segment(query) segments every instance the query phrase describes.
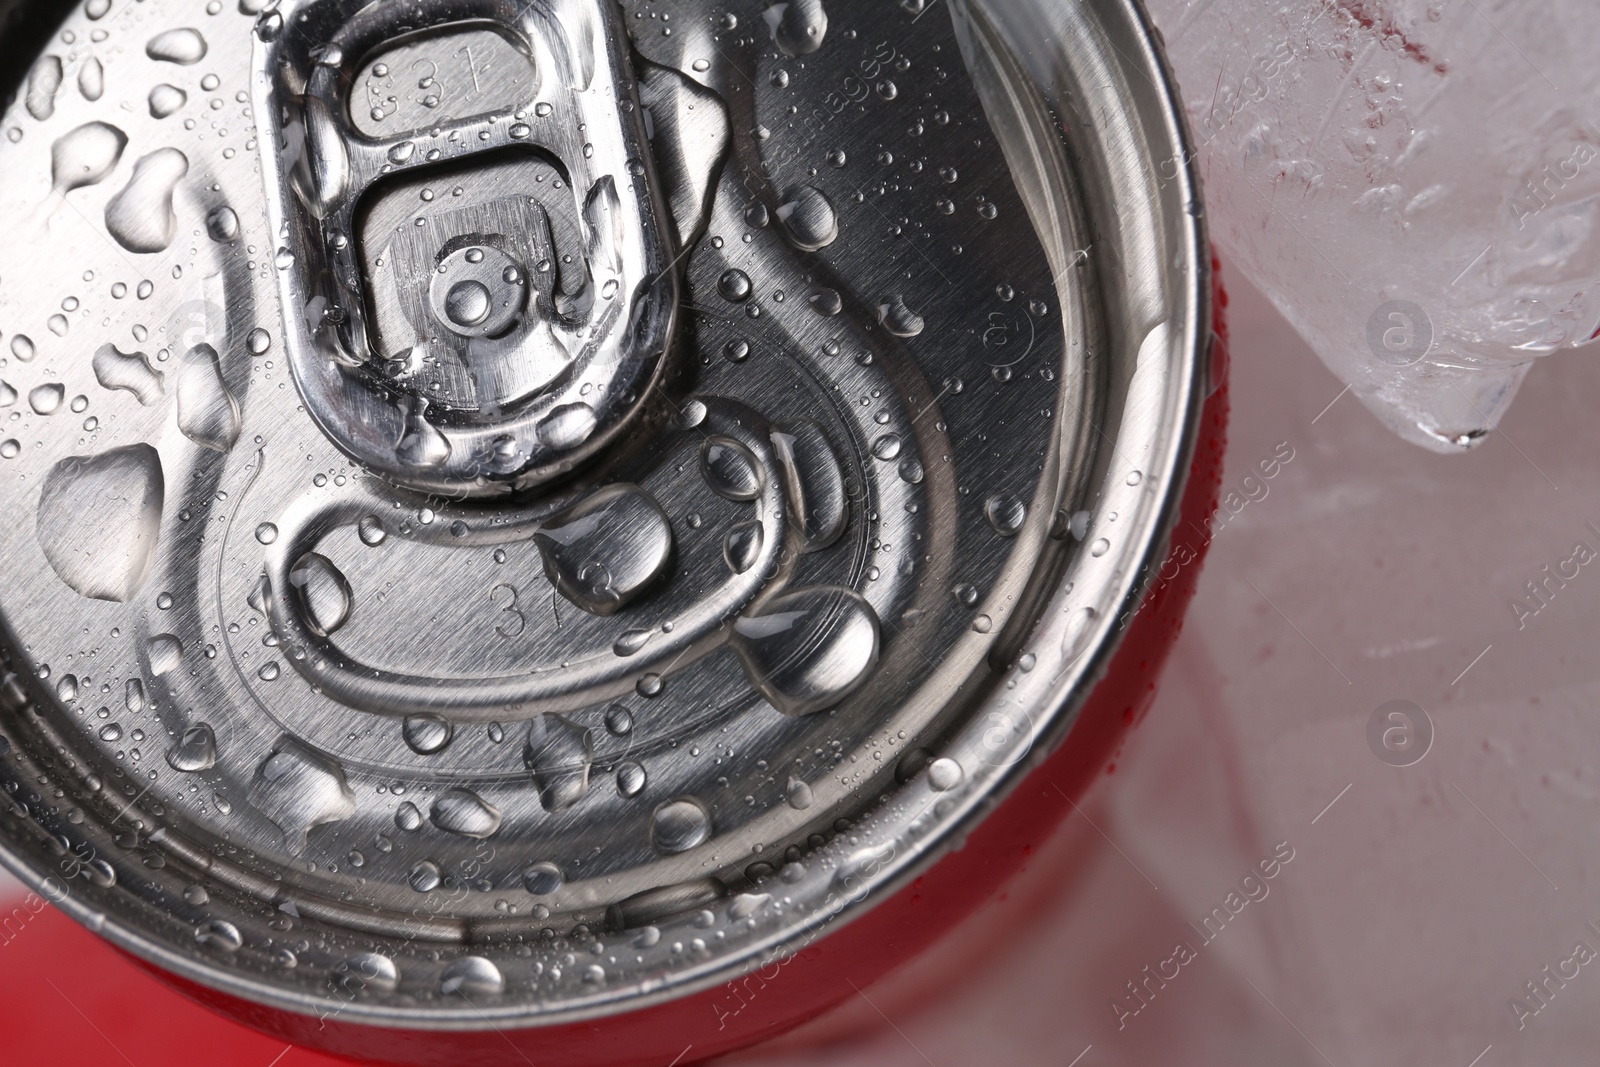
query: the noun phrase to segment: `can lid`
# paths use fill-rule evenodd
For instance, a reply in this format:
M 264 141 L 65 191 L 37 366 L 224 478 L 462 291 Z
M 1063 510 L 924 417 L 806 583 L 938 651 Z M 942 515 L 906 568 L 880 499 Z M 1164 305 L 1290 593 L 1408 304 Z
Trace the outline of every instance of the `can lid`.
M 1165 544 L 1205 388 L 1208 260 L 1180 119 L 1148 28 L 1133 2 L 722 2 L 241 0 L 239 10 L 87 0 L 45 46 L 3 123 L 4 285 L 0 497 L 17 520 L 1 530 L 0 859 L 78 918 L 142 957 L 207 985 L 279 1008 L 415 1029 L 526 1025 L 614 1012 L 726 980 L 843 923 L 936 858 L 1068 728 Z

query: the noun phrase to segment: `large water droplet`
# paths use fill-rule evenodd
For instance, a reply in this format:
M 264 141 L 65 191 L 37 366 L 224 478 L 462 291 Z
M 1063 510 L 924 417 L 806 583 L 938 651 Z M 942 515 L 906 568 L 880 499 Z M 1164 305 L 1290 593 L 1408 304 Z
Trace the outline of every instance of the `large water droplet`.
M 346 819 L 356 812 L 355 798 L 338 764 L 306 747 L 294 738 L 284 735 L 279 738 L 272 753 L 261 764 L 251 788 L 252 802 L 283 831 L 286 846 L 297 853 L 305 848 L 307 832 L 317 826 Z
M 613 644 L 613 653 L 619 657 L 628 657 L 636 654 L 644 648 L 653 635 L 654 631 L 643 629 L 633 629 L 624 632 Z
M 557 891 L 563 883 L 564 879 L 562 872 L 555 864 L 547 862 L 533 863 L 522 871 L 522 882 L 528 893 L 535 895 L 548 895 Z
M 985 502 L 984 513 L 990 524 L 1001 536 L 1012 537 L 1023 527 L 1027 513 L 1026 506 L 1016 494 L 1007 491 L 1003 491 L 990 496 Z
M 421 812 L 411 801 L 401 802 L 397 809 L 394 818 L 395 823 L 398 828 L 407 832 L 414 832 L 420 829 L 424 822 Z
M 425 755 L 431 755 L 443 750 L 450 742 L 453 736 L 453 726 L 450 721 L 440 716 L 429 714 L 419 714 L 406 717 L 403 723 L 402 731 L 405 742 L 415 752 Z
M 160 528 L 164 491 L 160 459 L 154 448 L 140 443 L 88 457 L 69 457 L 58 462 L 46 476 L 36 515 L 36 532 L 41 549 L 61 581 L 84 597 L 117 602 L 126 601 L 140 589 L 151 569 Z
M 504 977 L 494 963 L 480 957 L 468 956 L 451 963 L 443 972 L 440 982 L 440 992 L 445 995 L 458 995 L 471 1002 L 500 996 L 504 991 Z
M 443 881 L 443 873 L 436 862 L 429 860 L 423 860 L 413 866 L 408 875 L 408 882 L 415 892 L 428 893 L 439 887 Z M 416 809 L 408 803 L 404 806 Z M 418 813 L 418 822 L 420 827 L 420 813 Z
M 628 761 L 619 766 L 616 776 L 617 789 L 620 796 L 627 799 L 637 797 L 644 789 L 648 781 L 647 770 L 638 762 Z
M 477 839 L 486 839 L 498 832 L 502 819 L 500 811 L 472 791 L 464 788 L 451 788 L 435 799 L 430 814 L 433 824 L 442 831 Z
M 769 6 L 762 14 L 778 48 L 786 55 L 796 57 L 813 53 L 822 46 L 828 26 L 828 19 L 821 0 L 788 0 Z
M 200 61 L 207 54 L 207 45 L 202 35 L 195 28 L 174 28 L 158 33 L 147 42 L 145 51 L 148 57 L 154 60 L 174 63 L 180 65 L 191 65 Z
M 174 634 L 157 634 L 146 640 L 145 650 L 151 676 L 159 677 L 179 667 L 183 653 L 182 643 Z
M 814 801 L 812 789 L 805 781 L 795 777 L 790 777 L 786 785 L 785 794 L 788 804 L 796 810 L 804 810 L 810 808 Z
M 237 238 L 239 231 L 239 222 L 237 214 L 228 206 L 222 205 L 211 209 L 206 216 L 206 228 L 211 239 L 220 243 L 230 242 Z M 259 354 L 252 345 L 252 354 Z
M 347 992 L 371 991 L 380 994 L 393 992 L 399 985 L 399 975 L 395 962 L 390 958 L 381 954 L 368 952 L 350 956 L 339 963 L 333 970 L 336 983 Z
M 753 291 L 753 286 L 749 277 L 744 271 L 737 269 L 730 269 L 722 274 L 718 282 L 718 290 L 724 299 L 734 303 L 741 303 L 749 299 Z
M 187 94 L 183 89 L 169 84 L 161 83 L 153 87 L 148 94 L 147 103 L 149 114 L 158 120 L 169 116 L 184 106 L 187 100 Z
M 47 383 L 34 387 L 29 393 L 29 405 L 36 414 L 47 416 L 58 410 L 64 398 L 64 386 L 59 383 Z
M 814 252 L 833 243 L 839 232 L 837 213 L 831 201 L 823 192 L 809 185 L 791 187 L 785 194 L 783 201 L 777 210 L 776 215 L 785 234 L 794 245 L 803 251 Z
M 289 573 L 289 581 L 310 629 L 320 636 L 329 636 L 341 628 L 349 618 L 353 602 L 352 590 L 346 578 L 329 559 L 315 552 L 306 554 L 299 559 Z
M 25 93 L 25 106 L 30 115 L 41 122 L 47 119 L 54 113 L 56 95 L 63 80 L 63 65 L 59 56 L 45 55 L 39 58 L 29 72 Z
M 164 376 L 152 368 L 144 352 L 124 353 L 108 342 L 96 351 L 90 363 L 99 385 L 107 389 L 132 392 L 142 406 L 150 406 L 162 399 L 164 392 Z
M 610 616 L 637 599 L 666 575 L 673 553 L 672 527 L 658 503 L 648 493 L 634 485 L 616 484 L 601 489 L 546 524 L 534 535 L 548 578 L 566 599 L 591 614 Z
M 711 813 L 701 801 L 692 797 L 677 797 L 658 806 L 653 813 L 650 830 L 651 845 L 659 852 L 665 854 L 681 853 L 702 844 L 711 837 L 713 826 Z
M 556 407 L 540 421 L 537 427 L 537 433 L 541 442 L 554 449 L 564 451 L 575 448 L 590 438 L 598 424 L 596 413 L 589 405 L 581 402 L 575 402 Z
M 206 723 L 200 722 L 184 731 L 167 753 L 167 762 L 176 770 L 187 773 L 195 773 L 207 770 L 214 766 L 217 756 L 216 740 L 213 729 Z
M 586 793 L 593 754 L 593 742 L 590 731 L 554 713 L 537 715 L 530 723 L 523 755 L 525 766 L 532 772 L 542 805 L 548 811 L 560 811 L 577 802 Z
M 408 408 L 400 438 L 396 445 L 396 456 L 406 465 L 417 468 L 429 468 L 441 466 L 448 460 L 452 449 L 445 436 L 426 419 L 428 402 L 421 398 L 413 398 Z
M 198 926 L 195 931 L 195 941 L 205 947 L 232 954 L 242 948 L 243 938 L 238 928 L 231 923 L 220 919 L 212 919 Z
M 146 695 L 142 680 L 138 678 L 129 678 L 125 686 L 125 706 L 130 713 L 138 713 L 143 711 L 146 705 Z
M 105 215 L 107 230 L 124 248 L 136 253 L 151 253 L 164 250 L 171 242 L 177 223 L 173 208 L 173 195 L 176 183 L 188 173 L 188 158 L 178 149 L 167 147 L 148 153 L 136 163 L 129 183 L 106 204 Z
M 801 420 L 772 435 L 773 445 L 784 474 L 784 486 L 789 504 L 788 514 L 791 526 L 801 535 L 804 552 L 813 552 L 832 545 L 843 532 L 849 514 L 849 504 L 842 467 L 835 451 L 819 425 L 809 420 Z
M 18 334 L 12 338 L 9 346 L 12 353 L 19 361 L 28 362 L 35 358 L 36 351 L 34 343 L 26 335 Z
M 879 620 L 871 605 L 854 591 L 841 587 L 820 586 L 796 590 L 766 602 L 760 615 L 740 618 L 734 622 L 731 644 L 752 685 L 778 710 L 789 715 L 804 715 L 833 707 L 866 681 L 877 662 L 879 647 Z
M 701 447 L 701 468 L 708 485 L 721 496 L 734 501 L 753 501 L 760 495 L 765 485 L 765 476 L 761 464 L 747 447 L 732 438 L 716 435 L 707 439 Z
M 1091 607 L 1083 607 L 1075 612 L 1070 618 L 1063 634 L 1062 649 L 1065 664 L 1070 665 L 1085 651 L 1098 616 L 1097 611 Z
M 760 522 L 753 520 L 736 526 L 729 531 L 724 542 L 724 560 L 731 571 L 735 574 L 743 574 L 749 570 L 760 556 L 764 543 L 764 529 Z
M 879 320 L 886 330 L 897 337 L 908 338 L 920 335 L 925 327 L 925 320 L 906 305 L 903 297 L 897 296 L 892 300 L 880 305 L 878 309 Z
M 104 91 L 104 75 L 103 66 L 97 58 L 92 56 L 84 60 L 79 70 L 78 81 L 79 89 L 84 98 L 92 102 L 100 99 Z
M 78 126 L 53 142 L 51 153 L 52 187 L 63 193 L 104 180 L 115 168 L 127 143 L 127 136 L 116 126 L 97 121 Z
M 179 428 L 190 440 L 203 447 L 220 452 L 227 452 L 236 440 L 240 430 L 240 411 L 238 403 L 228 391 L 223 381 L 218 354 L 210 344 L 202 343 L 196 345 L 183 357 L 177 380 L 177 420 Z

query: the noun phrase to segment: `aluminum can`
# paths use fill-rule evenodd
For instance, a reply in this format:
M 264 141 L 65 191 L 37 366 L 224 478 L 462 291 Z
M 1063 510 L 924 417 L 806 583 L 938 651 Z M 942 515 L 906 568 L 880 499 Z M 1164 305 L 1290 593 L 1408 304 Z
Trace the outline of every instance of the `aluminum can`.
M 200 1002 L 284 1039 L 372 1062 L 642 1065 L 697 1061 L 793 1027 L 912 957 L 996 889 L 1106 765 L 1146 703 L 1200 566 L 1189 530 L 1213 508 L 1225 405 L 1210 261 L 1183 122 L 1153 32 L 1132 0 L 787 0 L 91 0 L 71 10 L 13 3 L 0 20 L 17 90 L 3 122 L 0 257 L 0 499 L 13 520 L 0 529 L 0 860 L 61 909 Z

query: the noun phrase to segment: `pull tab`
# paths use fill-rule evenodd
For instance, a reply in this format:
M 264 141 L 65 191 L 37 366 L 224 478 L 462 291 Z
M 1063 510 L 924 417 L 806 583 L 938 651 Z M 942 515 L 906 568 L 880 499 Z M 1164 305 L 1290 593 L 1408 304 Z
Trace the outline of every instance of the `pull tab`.
M 397 485 L 450 496 L 485 495 L 534 486 L 568 471 L 612 442 L 641 410 L 670 344 L 678 296 L 672 242 L 637 97 L 619 6 L 609 0 L 461 0 L 363 4 L 360 0 L 287 0 L 263 14 L 256 28 L 256 106 L 269 219 L 281 242 L 276 254 L 287 359 L 307 409 L 327 436 L 354 459 Z

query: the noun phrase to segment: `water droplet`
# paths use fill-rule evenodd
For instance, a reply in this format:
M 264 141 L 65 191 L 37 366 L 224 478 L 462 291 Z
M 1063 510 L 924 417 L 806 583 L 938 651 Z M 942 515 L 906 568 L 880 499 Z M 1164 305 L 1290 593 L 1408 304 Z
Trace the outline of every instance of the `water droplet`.
M 1105 555 L 1110 550 L 1110 541 L 1103 537 L 1097 539 L 1091 544 L 1090 551 L 1091 556 L 1097 558 Z
M 718 282 L 718 290 L 724 299 L 733 303 L 742 303 L 750 298 L 753 292 L 753 285 L 748 275 L 743 271 L 735 268 L 728 270 L 721 275 Z
M 455 961 L 444 970 L 440 982 L 440 992 L 445 995 L 458 995 L 471 1002 L 500 996 L 504 991 L 504 979 L 498 968 L 490 961 L 481 957 L 467 956 Z
M 635 684 L 635 690 L 639 696 L 650 699 L 660 696 L 665 687 L 665 681 L 661 674 L 652 672 L 641 676 Z
M 46 476 L 36 515 L 36 532 L 41 549 L 59 578 L 71 589 L 88 598 L 124 602 L 140 589 L 151 569 L 161 522 L 164 488 L 159 455 L 152 446 L 137 444 L 86 457 L 69 457 L 58 462 Z
M 97 121 L 80 125 L 53 142 L 51 153 L 51 176 L 53 188 L 63 193 L 104 180 L 115 168 L 127 143 L 126 134 L 116 126 Z
M 928 770 L 928 782 L 935 791 L 947 791 L 955 787 L 961 781 L 964 774 L 963 769 L 957 761 L 949 758 L 940 758 L 933 761 Z
M 1062 650 L 1066 665 L 1073 663 L 1084 651 L 1098 614 L 1093 607 L 1084 607 L 1075 612 L 1069 620 L 1062 639 Z
M 79 70 L 78 83 L 80 92 L 87 101 L 96 101 L 102 96 L 104 89 L 104 75 L 103 66 L 97 58 L 91 56 L 82 63 Z
M 101 727 L 98 733 L 98 737 L 103 741 L 114 743 L 119 741 L 123 738 L 124 734 L 122 727 L 118 724 L 113 723 Z
M 499 744 L 504 740 L 505 733 L 502 724 L 498 722 L 490 722 L 486 730 L 487 735 L 492 743 Z
M 138 678 L 129 678 L 125 686 L 125 706 L 129 712 L 136 714 L 143 711 L 146 706 L 146 695 L 142 681 Z
M 306 747 L 294 738 L 285 735 L 279 738 L 274 750 L 261 764 L 251 790 L 252 802 L 283 831 L 286 845 L 295 853 L 303 850 L 309 830 L 317 826 L 349 818 L 356 810 L 355 798 L 338 764 Z
M 662 804 L 653 811 L 650 832 L 651 843 L 657 852 L 670 855 L 685 852 L 707 841 L 712 835 L 713 824 L 711 813 L 701 801 L 692 797 L 678 797 Z
M 50 118 L 55 109 L 55 98 L 63 79 L 63 66 L 60 58 L 53 55 L 43 55 L 30 70 L 25 93 L 25 105 L 29 114 L 41 122 Z
M 911 485 L 920 484 L 924 479 L 925 473 L 922 464 L 914 458 L 907 458 L 900 463 L 899 468 L 900 478 Z
M 271 545 L 277 540 L 278 530 L 275 524 L 268 522 L 263 522 L 256 527 L 255 538 L 261 545 Z
M 1009 492 L 999 492 L 989 497 L 985 503 L 984 510 L 985 516 L 994 530 L 1002 536 L 1007 537 L 1014 536 L 1022 527 L 1026 518 L 1026 506 L 1016 494 Z
M 429 468 L 441 466 L 449 459 L 451 448 L 448 439 L 425 418 L 428 402 L 421 398 L 413 398 L 408 408 L 400 438 L 396 446 L 396 456 L 406 465 L 417 468 Z
M 430 755 L 443 750 L 450 742 L 453 736 L 453 725 L 442 717 L 430 714 L 419 714 L 406 717 L 403 722 L 402 731 L 405 742 L 417 754 Z
M 179 666 L 183 653 L 182 642 L 173 634 L 159 634 L 147 639 L 145 647 L 146 656 L 151 675 L 157 677 L 167 674 Z
M 206 215 L 206 225 L 207 231 L 212 240 L 221 243 L 230 242 L 237 238 L 239 231 L 239 221 L 237 215 L 230 207 L 223 205 L 212 209 Z
M 201 722 L 185 730 L 167 753 L 166 758 L 170 766 L 180 772 L 195 773 L 207 770 L 214 766 L 217 756 L 216 739 L 212 729 L 207 723 Z
M 593 754 L 593 742 L 590 731 L 554 713 L 545 713 L 535 717 L 530 723 L 523 754 L 524 764 L 532 772 L 542 805 L 548 811 L 560 811 L 577 802 L 586 793 Z
M 559 890 L 564 881 L 563 873 L 556 865 L 546 862 L 539 862 L 531 865 L 524 869 L 521 876 L 524 888 L 532 895 L 541 896 L 552 894 Z
M 831 317 L 839 315 L 843 308 L 843 302 L 841 294 L 836 290 L 829 288 L 820 288 L 808 296 L 808 303 L 815 312 L 824 317 Z
M 598 425 L 598 419 L 593 409 L 580 401 L 554 407 L 538 424 L 537 433 L 541 441 L 552 449 L 566 451 L 577 447 L 589 439 Z
M 1126 484 L 1129 486 L 1138 486 L 1141 482 L 1143 477 L 1142 472 L 1136 470 L 1127 475 Z
M 620 796 L 630 799 L 638 796 L 645 788 L 648 778 L 645 768 L 639 763 L 630 761 L 622 764 L 617 770 L 616 779 L 617 789 Z
M 415 152 L 415 143 L 406 139 L 391 146 L 387 153 L 387 157 L 392 164 L 402 164 L 409 160 Z
M 225 920 L 213 919 L 199 925 L 195 930 L 195 940 L 202 946 L 231 954 L 242 947 L 243 939 L 239 929 Z
M 843 532 L 849 513 L 849 500 L 844 481 L 843 469 L 836 451 L 819 425 L 811 420 L 800 420 L 791 424 L 772 436 L 772 442 L 783 472 L 790 524 L 801 535 L 803 552 L 813 552 L 833 545 Z
M 64 387 L 58 383 L 48 383 L 36 387 L 30 390 L 28 398 L 30 406 L 36 414 L 48 416 L 58 410 L 64 398 Z
M 896 459 L 900 456 L 902 449 L 902 441 L 898 434 L 886 433 L 875 439 L 871 447 L 874 457 L 883 461 L 891 461 Z
M 993 628 L 993 620 L 986 614 L 979 614 L 973 621 L 971 625 L 971 629 L 980 634 L 987 634 L 991 632 Z
M 424 860 L 414 865 L 408 875 L 408 881 L 412 889 L 419 893 L 428 893 L 438 888 L 443 883 L 443 875 L 437 863 L 430 860 Z M 421 820 L 420 813 L 417 814 L 419 827 Z M 404 806 L 415 808 L 408 804 Z
M 833 243 L 839 232 L 837 213 L 830 199 L 818 189 L 807 184 L 788 189 L 775 214 L 785 234 L 796 247 L 803 251 L 814 252 Z
M 9 438 L 0 443 L 0 458 L 9 459 L 14 459 L 21 453 L 21 446 L 20 442 L 13 438 Z
M 400 804 L 397 809 L 394 818 L 395 823 L 398 828 L 407 832 L 414 832 L 420 829 L 424 822 L 421 812 L 412 802 L 407 801 Z
M 278 662 L 268 662 L 258 669 L 257 676 L 263 681 L 274 681 L 280 676 L 281 670 Z
M 173 195 L 176 183 L 188 173 L 189 161 L 181 151 L 168 147 L 158 149 L 142 157 L 136 164 L 128 184 L 107 203 L 105 214 L 106 229 L 124 248 L 136 253 L 158 252 L 167 248 L 176 230 L 177 221 L 173 209 Z
M 628 657 L 636 654 L 643 649 L 653 635 L 654 631 L 642 629 L 633 629 L 625 632 L 613 643 L 613 653 L 619 657 Z
M 785 794 L 787 802 L 791 807 L 797 810 L 805 810 L 811 807 L 814 801 L 812 789 L 805 781 L 795 777 L 790 777 L 786 785 Z
M 547 577 L 567 599 L 587 612 L 603 616 L 612 615 L 644 594 L 666 575 L 672 557 L 673 539 L 671 526 L 659 504 L 643 490 L 628 484 L 616 484 L 599 490 L 564 513 L 549 520 L 535 535 Z
M 106 389 L 132 392 L 142 406 L 152 406 L 164 396 L 164 376 L 152 368 L 147 355 L 142 352 L 124 353 L 108 342 L 96 351 L 90 363 L 99 384 Z
M 164 119 L 182 108 L 187 103 L 187 94 L 182 88 L 161 82 L 151 89 L 147 98 L 148 111 L 153 118 Z
M 760 556 L 764 543 L 764 528 L 759 521 L 753 520 L 736 526 L 729 531 L 724 542 L 724 560 L 731 571 L 735 574 L 743 574 L 749 570 Z
M 961 583 L 952 587 L 951 594 L 958 603 L 965 607 L 972 607 L 977 604 L 979 597 L 979 591 L 971 584 Z
M 605 714 L 605 724 L 609 732 L 616 736 L 625 736 L 631 733 L 634 724 L 631 711 L 623 705 L 617 704 L 611 704 Z
M 32 361 L 35 355 L 35 347 L 32 341 L 26 335 L 16 334 L 10 343 L 10 349 L 13 355 L 21 361 L 26 362 Z
M 375 547 L 382 544 L 386 539 L 387 533 L 380 519 L 374 515 L 367 515 L 358 522 L 358 535 L 361 542 L 369 547 Z
M 909 308 L 902 297 L 897 296 L 891 301 L 880 305 L 878 309 L 879 320 L 886 330 L 895 336 L 905 338 L 915 337 L 921 334 L 925 326 L 925 320 Z
M 456 282 L 446 294 L 444 305 L 446 316 L 456 325 L 466 328 L 475 327 L 486 320 L 494 308 L 493 298 L 488 288 L 483 283 L 470 279 Z
M 724 347 L 723 356 L 728 362 L 737 364 L 745 362 L 749 357 L 751 350 L 750 344 L 745 339 L 736 339 L 728 342 Z
M 290 586 L 312 632 L 325 637 L 337 632 L 349 619 L 353 603 L 353 594 L 347 579 L 328 558 L 313 552 L 302 555 L 289 572 Z
M 746 446 L 731 438 L 718 435 L 707 439 L 701 447 L 701 469 L 707 483 L 717 493 L 727 499 L 735 501 L 751 501 L 760 496 L 765 484 L 765 475 L 759 462 Z
M 271 334 L 265 329 L 259 326 L 254 328 L 247 334 L 246 341 L 247 350 L 254 356 L 259 356 L 267 352 L 271 345 Z
M 828 19 L 821 0 L 789 0 L 766 7 L 762 14 L 775 44 L 785 55 L 796 57 L 813 53 L 822 46 L 828 26 Z
M 154 60 L 187 66 L 197 63 L 207 54 L 207 45 L 202 35 L 194 28 L 175 28 L 158 33 L 147 42 L 145 50 L 148 57 Z
M 388 957 L 377 953 L 368 952 L 351 956 L 341 961 L 333 970 L 335 983 L 348 992 L 370 991 L 381 994 L 391 993 L 398 988 L 399 975 L 395 962 Z
M 494 836 L 499 830 L 502 819 L 500 811 L 472 791 L 464 788 L 450 788 L 434 800 L 430 814 L 431 820 L 437 828 L 446 832 L 481 840 Z
M 817 586 L 784 594 L 764 602 L 760 615 L 735 619 L 730 643 L 753 687 L 778 710 L 792 716 L 806 715 L 835 706 L 864 683 L 877 663 L 879 647 L 879 620 L 872 606 L 854 591 L 841 587 Z

